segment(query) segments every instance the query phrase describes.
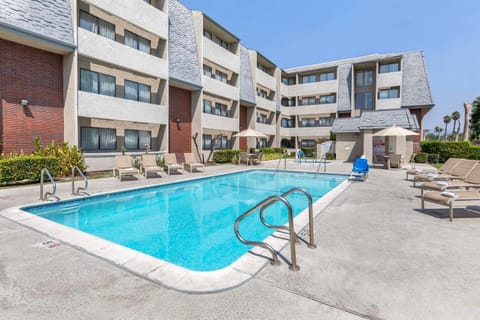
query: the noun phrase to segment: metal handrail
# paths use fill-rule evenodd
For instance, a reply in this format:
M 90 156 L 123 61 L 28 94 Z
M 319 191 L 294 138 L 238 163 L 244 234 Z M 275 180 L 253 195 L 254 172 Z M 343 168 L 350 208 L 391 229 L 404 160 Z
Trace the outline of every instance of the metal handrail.
M 80 191 L 84 191 L 85 194 L 88 187 L 88 180 L 87 178 L 83 173 L 78 166 L 73 166 L 72 169 L 72 176 L 71 174 L 72 180 L 72 195 L 79 195 L 80 193 Z M 75 193 L 75 171 L 77 171 L 82 178 L 84 182 L 84 187 L 78 187 Z
M 325 155 L 323 155 L 320 160 L 319 164 L 317 168 L 317 173 L 319 172 L 321 167 L 322 163 L 324 164 L 324 172 L 326 172 L 326 164 L 327 164 Z
M 247 240 L 242 237 L 239 232 L 238 228 L 240 221 L 253 213 L 260 208 L 267 206 L 269 206 L 275 202 L 280 201 L 287 207 L 288 211 L 289 222 L 290 232 L 290 238 L 291 260 L 290 270 L 294 271 L 298 271 L 300 269 L 296 262 L 296 253 L 295 249 L 296 235 L 294 231 L 293 217 L 293 213 L 292 208 L 288 200 L 281 196 L 275 196 L 275 195 L 267 198 L 262 201 L 237 218 L 234 225 L 234 231 L 238 239 L 244 244 L 258 246 L 268 250 L 272 255 L 271 265 L 280 265 L 277 254 L 273 248 L 268 244 L 264 242 L 252 241 Z
M 54 196 L 55 198 L 56 188 L 56 183 L 53 178 L 48 169 L 47 168 L 43 168 L 41 171 L 40 188 L 40 200 L 46 201 L 49 198 L 47 197 Z M 44 174 L 46 173 L 49 179 L 52 183 L 52 188 L 53 188 L 52 192 L 45 192 L 45 195 L 43 192 L 44 178 Z
M 312 248 L 312 249 L 317 247 L 314 240 L 314 235 L 313 214 L 313 200 L 311 195 L 306 189 L 299 187 L 295 187 L 291 189 L 282 194 L 281 197 L 282 197 L 286 198 L 289 194 L 297 192 L 303 193 L 307 198 L 308 199 L 309 219 L 309 241 L 308 248 Z
M 276 171 L 280 170 L 279 169 L 280 164 L 283 159 L 284 161 L 284 170 L 286 170 L 287 156 L 287 154 L 285 153 L 283 153 L 281 158 L 279 160 L 276 167 Z

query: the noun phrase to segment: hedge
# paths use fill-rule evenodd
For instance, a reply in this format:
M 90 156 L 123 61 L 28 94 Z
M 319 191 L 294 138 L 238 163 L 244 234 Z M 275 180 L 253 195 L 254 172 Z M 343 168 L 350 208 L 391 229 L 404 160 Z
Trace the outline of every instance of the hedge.
M 58 161 L 55 157 L 48 157 L 32 155 L 27 156 L 17 156 L 10 158 L 6 158 L 0 159 L 0 183 L 6 183 L 17 182 L 25 180 L 38 181 L 40 180 L 41 170 L 47 167 L 53 177 L 57 177 L 60 171 Z
M 301 148 L 301 149 L 304 153 L 306 157 L 313 157 L 313 155 L 316 150 L 316 148 Z
M 262 161 L 274 160 L 281 159 L 283 157 L 283 153 L 267 153 L 262 155 Z
M 266 148 L 261 148 L 258 150 L 264 154 L 267 154 L 280 153 L 280 154 L 284 152 L 285 148 L 271 147 L 264 147 Z
M 217 150 L 213 155 L 213 162 L 218 163 L 225 163 L 232 162 L 236 157 L 238 160 L 241 151 L 239 150 Z
M 450 158 L 464 158 L 475 159 L 480 160 L 480 147 L 476 147 L 472 145 L 468 141 L 458 142 L 450 142 L 428 141 L 421 141 L 420 143 L 421 151 L 425 153 L 432 154 L 439 154 L 439 161 L 443 163 Z
M 416 154 L 414 161 L 417 163 L 427 163 L 429 154 L 425 152 L 420 152 Z

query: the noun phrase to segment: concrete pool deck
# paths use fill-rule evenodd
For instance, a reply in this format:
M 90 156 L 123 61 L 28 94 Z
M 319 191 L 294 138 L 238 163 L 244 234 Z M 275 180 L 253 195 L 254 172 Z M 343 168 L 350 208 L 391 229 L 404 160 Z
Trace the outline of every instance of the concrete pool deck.
M 298 273 L 290 271 L 284 262 L 279 266 L 268 265 L 249 281 L 234 289 L 214 294 L 194 295 L 180 292 L 158 285 L 67 245 L 53 242 L 42 234 L 0 216 L 0 310 L 2 319 L 55 319 L 59 318 L 132 319 L 266 319 L 277 317 L 299 319 L 476 319 L 480 311 L 480 222 L 479 215 L 457 209 L 455 221 L 449 223 L 447 209 L 431 205 L 426 213 L 420 211 L 419 190 L 411 187 L 411 183 L 404 180 L 404 171 L 373 169 L 368 182 L 354 183 L 335 199 L 315 220 L 317 250 L 312 250 L 303 245 L 297 246 L 297 261 L 301 269 Z M 112 178 L 90 180 L 89 192 L 96 193 L 165 182 L 190 177 L 200 177 L 202 172 L 168 177 L 119 182 Z M 0 190 L 0 209 L 38 202 L 38 185 Z M 334 162 L 327 165 L 327 172 L 350 173 L 351 164 Z M 206 174 L 225 172 L 245 167 L 227 165 L 206 168 Z M 316 171 L 316 165 L 289 163 L 287 169 L 298 168 L 307 171 Z M 58 184 L 58 195 L 63 199 L 70 193 L 70 183 Z M 283 256 L 290 257 L 287 247 L 281 252 Z M 274 167 L 277 162 L 269 162 L 262 166 Z

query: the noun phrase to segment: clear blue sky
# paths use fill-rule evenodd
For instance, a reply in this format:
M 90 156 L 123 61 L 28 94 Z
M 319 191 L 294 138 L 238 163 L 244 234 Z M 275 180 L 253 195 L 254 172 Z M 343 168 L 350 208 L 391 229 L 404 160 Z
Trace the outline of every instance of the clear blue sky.
M 246 47 L 257 50 L 282 68 L 299 66 L 377 53 L 393 53 L 405 51 L 424 51 L 426 65 L 435 106 L 425 117 L 425 128 L 432 129 L 437 125 L 443 127 L 443 116 L 458 110 L 463 115 L 463 102 L 472 102 L 480 93 L 480 0 L 439 1 L 427 0 L 405 0 L 399 1 L 383 0 L 275 0 L 179 0 L 190 9 L 202 11 L 238 37 Z

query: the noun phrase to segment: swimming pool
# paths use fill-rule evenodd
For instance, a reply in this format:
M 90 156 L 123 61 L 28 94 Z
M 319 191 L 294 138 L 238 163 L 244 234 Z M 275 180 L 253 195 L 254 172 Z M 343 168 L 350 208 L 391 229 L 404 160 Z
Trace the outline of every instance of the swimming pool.
M 194 271 L 212 271 L 225 268 L 252 248 L 239 242 L 234 233 L 233 226 L 235 219 L 244 212 L 265 198 L 274 194 L 278 195 L 294 187 L 300 186 L 308 190 L 315 201 L 344 181 L 347 177 L 343 175 L 324 175 L 296 172 L 260 170 L 242 172 L 108 194 L 20 208 L 27 212 L 144 253 Z M 241 222 L 240 231 L 245 238 L 262 241 L 273 232 L 259 223 L 258 215 L 253 215 Z M 286 211 L 279 203 L 267 209 L 265 216 L 270 223 L 282 225 L 287 221 Z M 303 195 L 291 194 L 286 198 L 291 202 L 295 216 L 307 207 L 307 200 Z

